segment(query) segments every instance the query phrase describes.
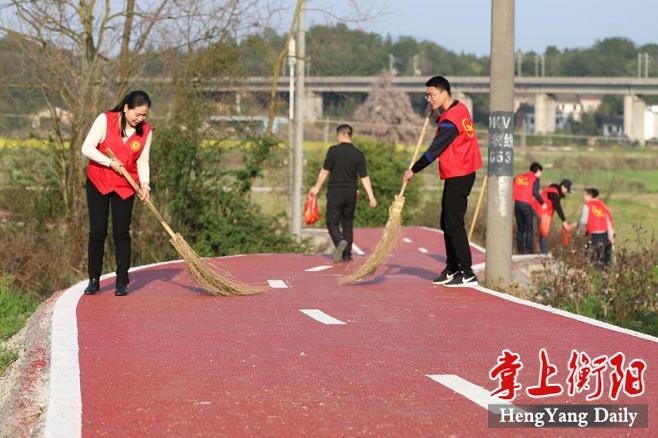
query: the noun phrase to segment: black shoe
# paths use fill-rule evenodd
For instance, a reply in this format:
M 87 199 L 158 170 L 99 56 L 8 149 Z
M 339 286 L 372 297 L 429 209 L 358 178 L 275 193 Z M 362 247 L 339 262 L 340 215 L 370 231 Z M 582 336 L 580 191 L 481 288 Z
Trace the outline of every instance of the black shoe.
M 119 283 L 117 283 L 116 286 L 115 291 L 115 295 L 118 296 L 125 296 L 129 293 L 128 292 L 126 285 Z
M 338 263 L 342 261 L 343 260 L 344 252 L 348 245 L 348 242 L 344 240 L 341 240 L 336 247 L 333 258 L 334 262 L 334 263 Z
M 87 295 L 92 295 L 99 291 L 100 289 L 100 284 L 98 279 L 90 279 L 88 284 L 86 288 L 84 290 L 84 294 Z
M 456 274 L 457 272 L 449 270 L 448 268 L 445 268 L 440 274 L 438 277 L 433 280 L 433 284 L 440 285 L 444 284 L 452 280 Z
M 443 284 L 446 287 L 474 287 L 479 285 L 478 280 L 474 273 L 470 272 L 466 273 L 463 271 L 459 271 L 451 280 Z

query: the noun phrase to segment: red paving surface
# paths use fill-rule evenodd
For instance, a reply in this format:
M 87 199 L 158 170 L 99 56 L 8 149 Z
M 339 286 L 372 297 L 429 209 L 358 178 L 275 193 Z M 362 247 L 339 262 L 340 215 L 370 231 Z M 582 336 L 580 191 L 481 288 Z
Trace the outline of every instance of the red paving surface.
M 490 391 L 497 386 L 487 374 L 504 348 L 520 353 L 525 366 L 518 379 L 524 387 L 537 384 L 539 348 L 545 347 L 560 371 L 553 381 L 564 384 L 568 372 L 566 366 L 572 348 L 587 352 L 591 357 L 623 351 L 628 358 L 643 358 L 650 366 L 645 374 L 646 394 L 637 400 L 621 396 L 618 402 L 649 404 L 651 429 L 634 430 L 614 429 L 588 431 L 589 436 L 657 435 L 658 387 L 658 344 L 514 303 L 470 289 L 447 289 L 430 283 L 444 265 L 443 235 L 420 228 L 407 228 L 402 235 L 413 240 L 411 244 L 402 242 L 378 276 L 363 284 L 341 287 L 336 283 L 343 266 L 320 272 L 303 272 L 307 268 L 330 263 L 327 257 L 294 255 L 256 255 L 223 259 L 221 263 L 238 278 L 252 281 L 285 280 L 289 289 L 272 289 L 252 297 L 218 298 L 206 296 L 192 285 L 182 263 L 150 268 L 132 273 L 131 294 L 123 298 L 113 296 L 113 280 L 103 282 L 102 294 L 81 298 L 77 308 L 79 337 L 83 436 L 280 436 L 303 435 L 332 436 L 376 435 L 381 436 L 585 436 L 583 429 L 488 429 L 486 410 L 428 378 L 426 374 L 455 374 Z M 301 313 L 299 309 L 319 309 L 348 324 L 326 326 Z M 355 241 L 366 252 L 374 246 L 382 230 L 357 229 Z M 541 400 L 546 403 L 565 403 L 569 398 L 562 396 Z M 514 404 L 536 403 L 522 393 Z M 485 261 L 483 255 L 474 249 L 474 263 Z M 429 254 L 419 253 L 418 246 L 428 248 Z M 585 397 L 576 397 L 571 402 L 582 402 Z

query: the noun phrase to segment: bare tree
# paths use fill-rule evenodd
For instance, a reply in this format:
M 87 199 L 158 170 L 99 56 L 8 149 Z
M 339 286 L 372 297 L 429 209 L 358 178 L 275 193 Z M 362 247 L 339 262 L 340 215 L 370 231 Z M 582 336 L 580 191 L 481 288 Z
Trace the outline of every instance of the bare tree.
M 359 106 L 354 114 L 355 121 L 359 123 L 361 134 L 369 135 L 382 140 L 394 143 L 414 143 L 418 134 L 418 127 L 422 122 L 420 117 L 413 110 L 408 94 L 393 85 L 393 77 L 391 73 L 385 71 L 379 77 L 364 103 Z
M 272 77 L 269 100 L 267 132 L 271 133 L 273 128 L 273 124 L 279 104 L 277 97 L 278 89 L 278 81 L 283 64 L 288 53 L 288 47 L 296 28 L 299 16 L 303 9 L 309 12 L 319 13 L 326 19 L 338 21 L 344 23 L 362 23 L 371 19 L 383 13 L 384 9 L 379 4 L 377 9 L 374 2 L 361 0 L 345 0 L 342 5 L 342 9 L 336 9 L 338 5 L 335 1 L 319 0 L 295 0 L 295 5 L 288 31 L 285 35 L 283 45 L 272 63 Z
M 0 0 L 0 9 L 11 13 L 0 24 L 0 35 L 18 42 L 35 76 L 44 100 L 50 111 L 61 193 L 63 198 L 70 241 L 78 246 L 72 250 L 72 268 L 80 268 L 84 259 L 84 237 L 83 164 L 80 148 L 89 127 L 97 114 L 112 105 L 128 90 L 154 50 L 173 50 L 193 51 L 207 43 L 228 38 L 237 38 L 246 26 L 252 26 L 257 19 L 257 0 L 155 0 L 118 2 L 110 0 Z M 72 114 L 70 126 L 65 129 L 56 115 L 56 106 L 61 106 Z

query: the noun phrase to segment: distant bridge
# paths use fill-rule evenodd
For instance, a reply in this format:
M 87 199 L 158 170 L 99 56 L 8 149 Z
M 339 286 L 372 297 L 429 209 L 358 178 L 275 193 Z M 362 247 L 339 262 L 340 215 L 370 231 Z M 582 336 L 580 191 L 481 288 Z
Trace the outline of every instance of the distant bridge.
M 534 122 L 535 132 L 542 133 L 554 132 L 556 127 L 556 113 L 559 102 L 579 103 L 583 109 L 596 107 L 604 95 L 617 95 L 624 96 L 624 119 L 623 134 L 630 139 L 644 144 L 646 138 L 645 121 L 646 104 L 642 97 L 658 95 L 658 78 L 612 77 L 540 77 L 528 76 L 515 78 L 514 89 L 516 106 L 523 102 L 534 104 L 535 111 Z M 368 93 L 378 80 L 378 76 L 306 76 L 305 81 L 306 96 L 305 103 L 307 121 L 313 121 L 322 117 L 323 107 L 323 93 Z M 272 84 L 272 77 L 247 77 L 238 80 L 218 77 L 201 81 L 201 88 L 211 93 L 235 93 L 239 99 L 240 94 L 269 92 Z M 472 109 L 472 98 L 468 95 L 489 93 L 489 76 L 447 76 L 455 95 Z M 409 94 L 425 92 L 425 76 L 395 76 L 392 83 Z M 289 78 L 285 75 L 278 78 L 277 84 L 279 93 L 289 93 Z M 139 82 L 169 82 L 169 78 L 144 78 Z M 569 100 L 567 96 L 576 96 Z
M 606 77 L 515 77 L 515 95 L 550 94 L 607 95 L 658 95 L 658 78 Z M 377 80 L 377 76 L 306 76 L 304 85 L 308 91 L 314 93 L 368 93 Z M 248 77 L 238 82 L 222 80 L 218 78 L 207 81 L 206 89 L 213 91 L 270 91 L 272 81 L 272 77 Z M 454 76 L 448 78 L 454 91 L 468 94 L 489 93 L 489 76 Z M 393 84 L 409 93 L 425 93 L 425 77 L 399 76 L 393 78 Z M 277 86 L 280 92 L 288 92 L 289 80 L 286 76 L 279 78 Z

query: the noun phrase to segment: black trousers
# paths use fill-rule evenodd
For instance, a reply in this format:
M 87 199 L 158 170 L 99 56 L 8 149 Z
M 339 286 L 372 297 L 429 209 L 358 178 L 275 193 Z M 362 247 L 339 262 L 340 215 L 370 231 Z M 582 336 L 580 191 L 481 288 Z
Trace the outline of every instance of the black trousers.
M 595 233 L 590 235 L 591 239 L 590 249 L 591 253 L 591 259 L 594 266 L 600 269 L 603 269 L 610 264 L 612 253 L 612 245 L 609 239 L 607 231 L 603 233 Z
M 535 214 L 534 210 L 530 204 L 523 202 L 514 202 L 514 210 L 517 226 L 517 254 L 530 254 L 534 253 L 534 226 Z
M 442 198 L 440 226 L 444 233 L 445 244 L 447 255 L 447 268 L 451 271 L 461 270 L 470 273 L 472 264 L 471 254 L 464 219 L 467 209 L 468 197 L 475 181 L 475 172 L 467 175 L 448 179 L 445 180 Z
M 343 254 L 343 260 L 350 260 L 352 255 L 353 231 L 353 224 L 355 215 L 356 203 L 356 193 L 357 189 L 354 187 L 329 187 L 327 194 L 327 205 L 326 222 L 327 228 L 333 243 L 336 247 L 341 240 L 345 240 L 348 244 Z
M 130 228 L 134 196 L 124 200 L 115 191 L 105 195 L 101 194 L 91 181 L 87 180 L 86 187 L 90 228 L 88 246 L 88 272 L 89 278 L 99 279 L 102 272 L 104 248 L 104 243 L 107 236 L 108 216 L 111 207 L 112 213 L 112 224 L 115 247 L 116 268 L 116 282 L 126 285 L 129 283 L 128 271 L 131 259 L 131 245 Z

